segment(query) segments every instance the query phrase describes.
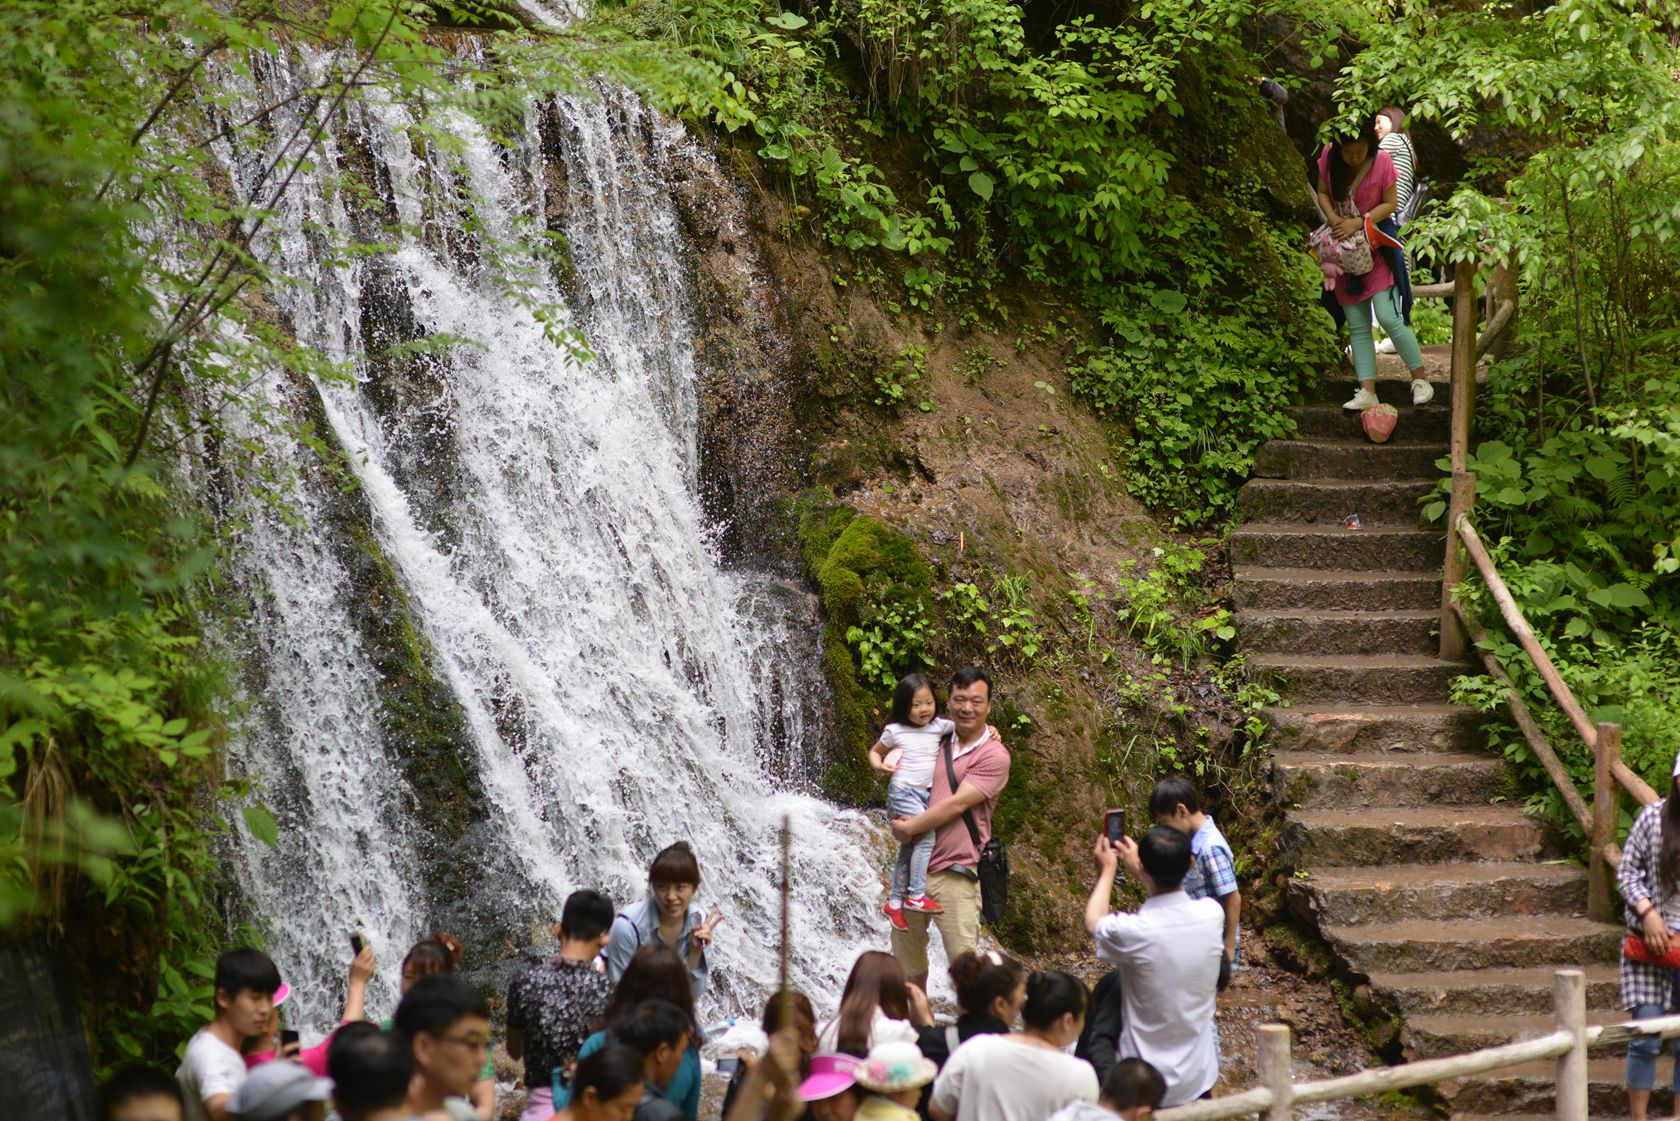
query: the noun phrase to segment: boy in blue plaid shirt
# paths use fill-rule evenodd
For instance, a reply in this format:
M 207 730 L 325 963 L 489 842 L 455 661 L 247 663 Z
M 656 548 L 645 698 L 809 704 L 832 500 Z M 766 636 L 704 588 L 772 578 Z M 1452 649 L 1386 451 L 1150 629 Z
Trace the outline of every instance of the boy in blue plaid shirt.
M 1183 882 L 1183 890 L 1193 899 L 1216 898 L 1225 910 L 1224 951 L 1227 962 L 1234 967 L 1237 962 L 1241 897 L 1235 873 L 1233 853 L 1227 841 L 1211 817 L 1201 810 L 1199 793 L 1193 784 L 1180 776 L 1159 780 L 1152 791 L 1149 809 L 1157 824 L 1177 829 L 1191 836 L 1192 865 Z

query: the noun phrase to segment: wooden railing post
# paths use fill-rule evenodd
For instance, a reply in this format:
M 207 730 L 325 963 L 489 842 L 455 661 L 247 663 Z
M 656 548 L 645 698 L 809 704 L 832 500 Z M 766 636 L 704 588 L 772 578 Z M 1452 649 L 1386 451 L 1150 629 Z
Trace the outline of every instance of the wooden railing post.
M 1453 472 L 1447 518 L 1446 551 L 1443 568 L 1439 651 L 1442 660 L 1458 663 L 1467 659 L 1471 643 L 1462 622 L 1453 608 L 1455 590 L 1464 581 L 1469 565 L 1462 549 L 1459 522 L 1461 516 L 1469 513 L 1473 505 L 1476 486 L 1476 475 L 1458 468 Z
M 1453 591 L 1464 578 L 1465 566 L 1459 550 L 1458 518 L 1468 513 L 1473 502 L 1475 481 L 1467 468 L 1475 400 L 1476 320 L 1473 264 L 1462 261 L 1455 267 L 1449 399 L 1450 460 L 1452 475 L 1452 488 L 1447 517 L 1446 555 L 1444 560 L 1440 631 L 1440 655 L 1445 661 L 1464 661 L 1469 646 L 1468 638 L 1451 609 Z
M 1460 261 L 1455 268 L 1452 318 L 1453 322 L 1450 375 L 1450 447 L 1451 467 L 1455 474 L 1466 469 L 1470 434 L 1472 429 L 1476 386 L 1475 377 L 1477 330 L 1473 263 Z
M 1592 831 L 1589 839 L 1588 880 L 1588 914 L 1594 921 L 1613 922 L 1613 895 L 1611 889 L 1611 870 L 1605 855 L 1607 847 L 1614 842 L 1619 798 L 1613 767 L 1620 761 L 1622 733 L 1621 725 L 1613 723 L 1597 723 L 1596 728 L 1594 796 L 1592 810 Z
M 1293 1113 L 1294 1086 L 1292 1081 L 1291 1038 L 1290 1030 L 1286 1025 L 1268 1024 L 1259 1027 L 1258 1044 L 1258 1072 L 1261 1085 L 1271 1091 L 1271 1103 L 1265 1115 L 1266 1121 L 1292 1121 Z
M 1588 1047 L 1586 1017 L 1586 992 L 1584 972 L 1574 969 L 1558 971 L 1554 981 L 1554 1008 L 1557 1031 L 1574 1034 L 1575 1042 L 1572 1048 L 1557 1058 L 1555 1084 L 1556 1115 L 1559 1121 L 1588 1121 Z

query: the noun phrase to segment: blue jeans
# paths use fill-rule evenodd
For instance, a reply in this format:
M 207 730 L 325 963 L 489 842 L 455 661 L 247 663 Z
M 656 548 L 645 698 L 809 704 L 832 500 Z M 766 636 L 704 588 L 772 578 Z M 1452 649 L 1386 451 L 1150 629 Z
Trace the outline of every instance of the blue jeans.
M 1652 1090 L 1655 1084 L 1658 1059 L 1665 1041 L 1657 1037 L 1642 1037 L 1629 1042 L 1626 1063 L 1626 1083 L 1629 1090 Z M 1661 1005 L 1643 1004 L 1635 1007 L 1632 1015 L 1635 1020 L 1651 1019 L 1671 1014 L 1672 1010 Z M 1676 1050 L 1677 1058 L 1674 1074 L 1674 1089 L 1680 1095 L 1680 1050 Z
M 894 867 L 889 897 L 893 903 L 901 903 L 905 898 L 923 895 L 926 890 L 927 873 L 935 836 L 932 830 L 918 836 L 910 843 L 901 845 Z M 891 819 L 916 816 L 928 810 L 930 795 L 928 790 L 890 782 L 887 792 L 887 810 Z
M 1424 366 L 1421 350 L 1412 329 L 1403 318 L 1395 288 L 1391 286 L 1366 300 L 1344 307 L 1357 381 L 1373 380 L 1375 370 L 1375 350 L 1372 332 L 1372 312 L 1395 344 L 1397 352 L 1409 370 L 1416 371 Z

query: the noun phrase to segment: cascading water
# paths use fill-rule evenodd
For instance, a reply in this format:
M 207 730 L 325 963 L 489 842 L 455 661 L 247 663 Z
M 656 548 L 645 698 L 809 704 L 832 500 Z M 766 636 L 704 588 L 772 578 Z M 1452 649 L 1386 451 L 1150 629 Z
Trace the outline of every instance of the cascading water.
M 689 839 L 702 863 L 701 899 L 728 913 L 714 952 L 713 1008 L 748 1007 L 776 978 L 778 823 L 789 814 L 794 828 L 794 979 L 831 1002 L 860 944 L 882 941 L 875 835 L 861 815 L 833 808 L 806 792 L 823 731 L 814 614 L 801 593 L 721 566 L 696 497 L 700 462 L 687 254 L 667 184 L 666 161 L 691 141 L 620 90 L 531 107 L 522 139 L 503 147 L 463 116 L 445 121 L 458 147 L 421 143 L 408 107 L 364 101 L 333 123 L 317 165 L 296 180 L 263 250 L 297 280 L 274 295 L 299 340 L 356 371 L 352 384 L 268 378 L 256 387 L 274 408 L 296 411 L 308 396 L 361 488 L 350 504 L 304 446 L 264 434 L 261 452 L 293 473 L 302 523 L 257 516 L 243 532 L 235 582 L 256 607 L 229 642 L 243 650 L 252 709 L 232 748 L 234 768 L 260 780 L 283 825 L 279 853 L 243 839 L 238 866 L 276 958 L 297 993 L 292 1019 L 320 1031 L 332 1021 L 348 951 L 340 932 L 361 923 L 380 952 L 383 983 L 371 1010 L 388 1008 L 402 948 L 441 921 L 455 924 L 481 963 L 520 945 L 574 887 L 598 886 L 623 905 L 642 893 L 647 859 L 670 840 Z M 449 845 L 431 843 L 439 809 L 415 793 L 411 748 L 384 717 L 394 685 L 367 654 L 367 613 L 342 558 L 371 548 L 388 561 L 402 601 L 379 609 L 416 632 L 404 646 L 442 681 L 459 730 L 450 747 L 470 789 L 442 817 L 461 831 Z M 354 166 L 401 227 L 388 251 L 339 257 L 378 225 L 330 182 L 331 168 Z M 269 102 L 306 84 L 326 59 L 301 57 L 258 71 Z M 563 213 L 571 276 L 530 252 L 549 213 Z M 532 301 L 565 312 L 593 356 L 581 357 L 552 339 Z M 443 344 L 393 363 L 358 359 L 367 349 L 424 339 Z M 236 186 L 272 153 L 226 151 Z M 465 198 L 476 223 L 460 224 Z

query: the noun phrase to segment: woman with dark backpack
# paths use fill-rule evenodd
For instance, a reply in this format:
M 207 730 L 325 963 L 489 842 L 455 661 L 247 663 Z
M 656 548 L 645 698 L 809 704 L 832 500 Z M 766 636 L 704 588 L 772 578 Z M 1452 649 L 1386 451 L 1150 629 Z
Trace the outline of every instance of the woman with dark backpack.
M 1680 979 L 1680 941 L 1673 933 L 1680 928 L 1680 761 L 1677 757 L 1669 796 L 1641 809 L 1628 835 L 1618 872 L 1618 884 L 1625 903 L 1625 919 L 1630 932 L 1623 947 L 1620 969 L 1621 1006 L 1636 1019 L 1649 1019 L 1680 1012 L 1680 1001 L 1676 997 L 1676 981 Z M 1645 1121 L 1663 1040 L 1648 1035 L 1629 1042 L 1626 1069 L 1630 1117 L 1635 1121 Z M 1678 1058 L 1674 1079 L 1680 1084 L 1680 1062 Z
M 1420 167 L 1415 147 L 1405 127 L 1406 113 L 1398 107 L 1386 106 L 1378 111 L 1374 119 L 1374 130 L 1379 140 L 1378 149 L 1388 154 L 1396 172 L 1396 225 L 1402 227 L 1416 214 L 1417 206 L 1412 204 L 1419 182 L 1418 172 Z

